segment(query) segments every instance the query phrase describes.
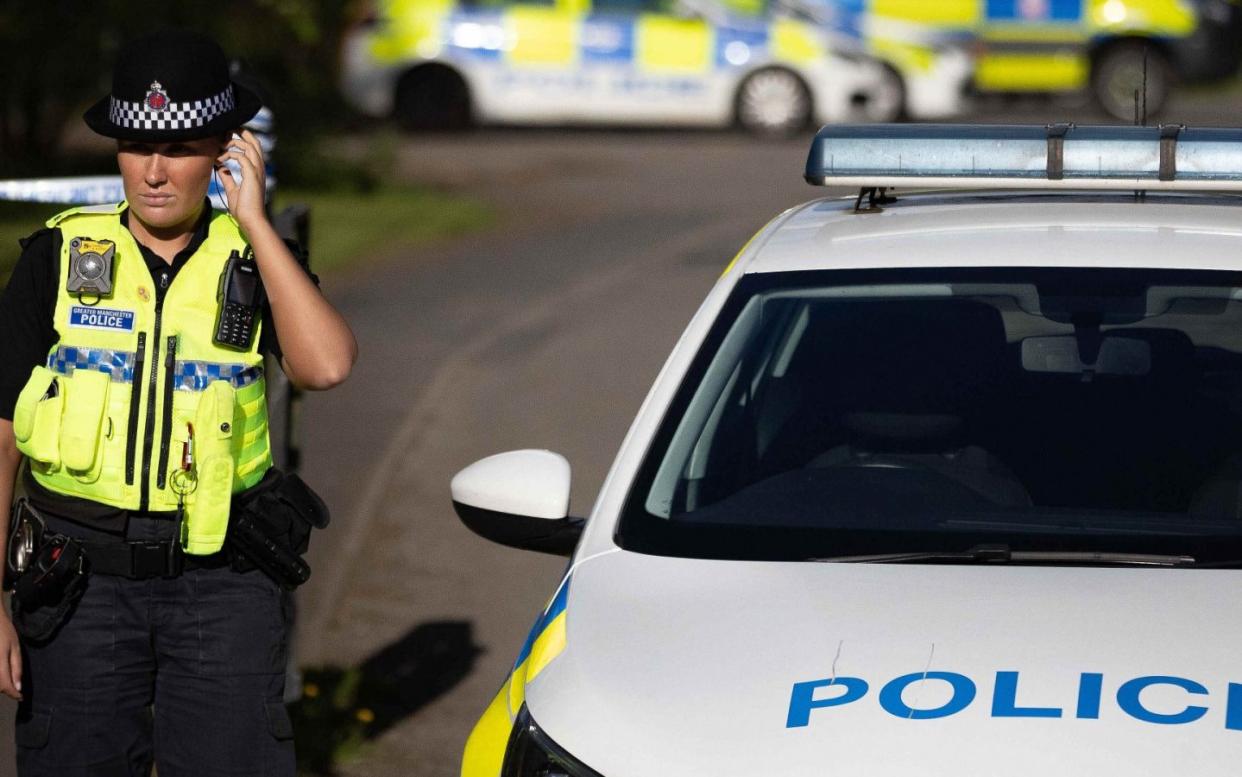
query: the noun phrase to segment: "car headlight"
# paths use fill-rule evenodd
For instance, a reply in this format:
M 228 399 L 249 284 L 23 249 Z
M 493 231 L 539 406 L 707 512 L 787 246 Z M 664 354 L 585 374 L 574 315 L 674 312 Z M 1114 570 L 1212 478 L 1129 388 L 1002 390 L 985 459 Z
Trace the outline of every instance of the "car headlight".
M 576 760 L 546 735 L 532 719 L 524 704 L 518 714 L 507 745 L 501 777 L 602 777 L 598 773 Z

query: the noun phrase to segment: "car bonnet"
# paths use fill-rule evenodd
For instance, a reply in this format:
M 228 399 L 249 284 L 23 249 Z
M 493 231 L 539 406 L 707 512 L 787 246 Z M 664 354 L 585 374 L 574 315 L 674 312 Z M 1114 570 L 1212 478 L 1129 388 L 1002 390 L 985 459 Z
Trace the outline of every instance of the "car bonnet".
M 1242 611 L 1228 594 L 1242 579 L 1242 572 L 1225 570 L 751 562 L 678 559 L 615 551 L 576 566 L 564 600 L 564 647 L 526 687 L 526 701 L 534 719 L 553 740 L 604 777 L 662 774 L 996 777 L 1056 773 L 1233 775 L 1242 759 L 1242 676 Z

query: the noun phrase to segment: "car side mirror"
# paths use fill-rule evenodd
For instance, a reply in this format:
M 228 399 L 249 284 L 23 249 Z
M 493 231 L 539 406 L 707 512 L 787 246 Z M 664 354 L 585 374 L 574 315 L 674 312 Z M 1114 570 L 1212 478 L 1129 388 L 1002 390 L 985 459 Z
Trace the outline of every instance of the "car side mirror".
M 565 556 L 571 555 L 581 534 L 584 520 L 568 517 L 571 480 L 571 467 L 564 457 L 554 452 L 539 450 L 518 450 L 494 455 L 480 460 L 460 471 L 451 481 L 451 492 L 455 511 L 466 526 L 478 535 L 506 546 Z

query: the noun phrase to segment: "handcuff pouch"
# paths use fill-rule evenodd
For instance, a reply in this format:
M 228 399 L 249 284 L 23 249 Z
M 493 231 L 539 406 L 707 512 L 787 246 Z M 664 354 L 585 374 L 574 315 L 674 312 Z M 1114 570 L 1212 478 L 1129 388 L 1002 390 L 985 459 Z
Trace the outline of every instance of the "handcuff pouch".
M 50 530 L 41 516 L 23 498 L 14 507 L 8 556 L 10 563 L 19 558 L 27 566 L 6 576 L 6 583 L 12 583 L 12 621 L 18 633 L 28 641 L 37 643 L 50 639 L 65 621 L 85 591 L 87 580 L 87 560 L 82 546 L 76 539 Z M 23 556 L 14 551 L 13 542 L 22 542 L 29 537 L 31 554 Z

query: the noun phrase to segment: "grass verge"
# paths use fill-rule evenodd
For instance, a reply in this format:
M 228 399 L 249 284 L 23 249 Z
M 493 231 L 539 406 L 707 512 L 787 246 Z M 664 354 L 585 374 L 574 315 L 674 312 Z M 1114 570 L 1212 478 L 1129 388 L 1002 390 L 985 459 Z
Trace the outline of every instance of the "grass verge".
M 463 235 L 486 227 L 493 222 L 494 214 L 486 205 L 468 198 L 418 187 L 384 186 L 368 192 L 338 191 L 321 192 L 307 189 L 281 189 L 275 202 L 278 208 L 293 203 L 304 203 L 311 207 L 311 259 L 313 268 L 318 274 L 359 265 L 375 257 L 432 240 Z M 20 252 L 18 241 L 42 226 L 45 221 L 67 206 L 0 202 L 0 289 L 5 285 Z
M 311 267 L 318 273 L 329 272 L 347 266 L 353 267 L 383 255 L 390 255 L 396 250 L 433 240 L 463 235 L 488 227 L 493 221 L 495 213 L 487 206 L 473 199 L 417 187 L 386 186 L 367 192 L 339 191 L 319 192 L 307 189 L 282 189 L 277 198 L 278 209 L 294 202 L 310 205 L 310 243 Z

